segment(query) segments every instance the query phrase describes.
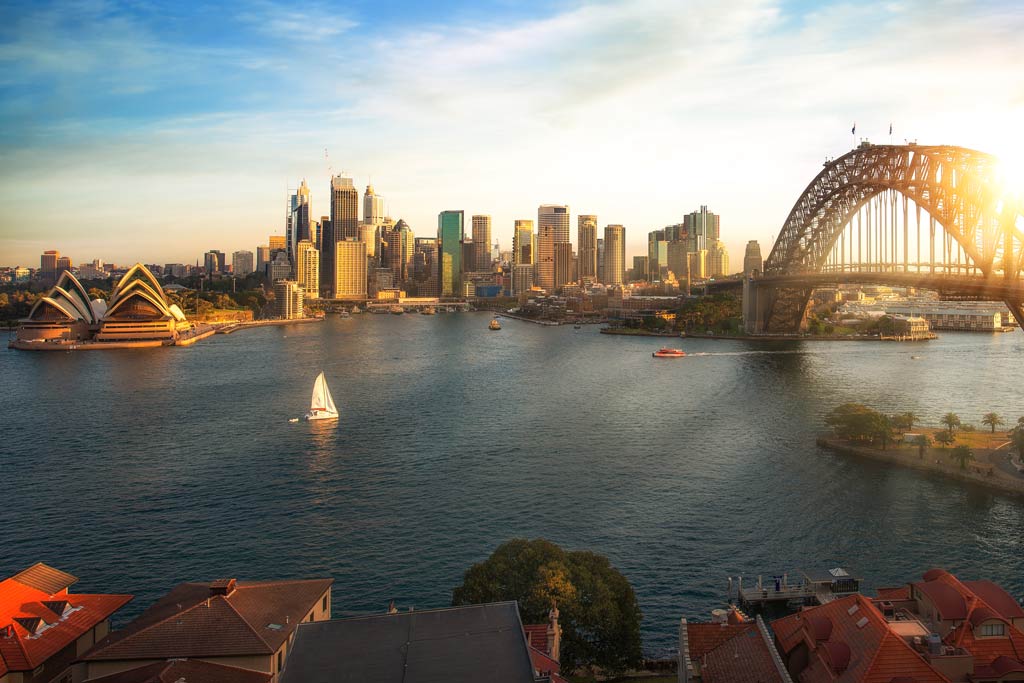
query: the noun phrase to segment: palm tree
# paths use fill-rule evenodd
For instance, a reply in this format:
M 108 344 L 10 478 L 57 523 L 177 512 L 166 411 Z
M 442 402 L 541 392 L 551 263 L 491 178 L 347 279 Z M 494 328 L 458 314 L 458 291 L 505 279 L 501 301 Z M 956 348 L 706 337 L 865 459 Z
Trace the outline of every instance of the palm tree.
M 948 430 L 951 435 L 955 434 L 957 427 L 959 427 L 961 423 L 959 416 L 955 413 L 949 412 L 941 418 L 940 422 L 945 425 L 946 425 Z
M 961 444 L 957 446 L 951 451 L 950 456 L 960 465 L 960 469 L 965 470 L 967 467 L 967 463 L 974 460 L 974 454 L 972 450 L 969 446 Z
M 947 447 L 955 442 L 955 436 L 948 430 L 943 430 L 936 433 L 933 439 L 944 447 Z
M 994 412 L 989 412 L 984 415 L 981 421 L 982 423 L 991 427 L 991 432 L 994 434 L 996 426 L 1005 424 L 1005 423 L 1001 416 Z
M 917 443 L 918 447 L 919 459 L 923 459 L 924 454 L 927 449 L 931 444 L 931 439 L 928 434 L 919 434 Z
M 919 422 L 919 417 L 915 413 L 907 411 L 899 415 L 899 418 L 903 427 L 908 431 L 912 431 L 915 423 Z

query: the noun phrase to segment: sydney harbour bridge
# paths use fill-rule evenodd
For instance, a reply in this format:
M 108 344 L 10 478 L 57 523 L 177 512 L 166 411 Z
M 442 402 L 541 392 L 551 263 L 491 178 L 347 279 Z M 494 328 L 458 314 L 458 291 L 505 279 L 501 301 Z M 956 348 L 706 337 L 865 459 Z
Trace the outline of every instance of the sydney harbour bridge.
M 1024 321 L 1024 214 L 1024 198 L 1006 188 L 995 156 L 958 146 L 880 145 L 864 144 L 827 164 L 798 198 L 758 276 L 744 278 L 744 323 L 748 334 L 796 333 L 805 322 L 808 303 L 814 288 L 847 284 L 886 284 L 938 291 L 943 298 L 1004 301 L 1018 321 Z

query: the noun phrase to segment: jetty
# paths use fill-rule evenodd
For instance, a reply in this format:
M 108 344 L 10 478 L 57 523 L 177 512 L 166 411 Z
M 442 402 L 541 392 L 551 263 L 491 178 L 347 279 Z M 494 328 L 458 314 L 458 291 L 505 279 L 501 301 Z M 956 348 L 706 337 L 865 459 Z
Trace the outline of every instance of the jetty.
M 755 581 L 748 581 L 745 586 L 743 576 L 728 579 L 729 601 L 742 609 L 759 611 L 771 606 L 780 606 L 790 609 L 799 609 L 805 606 L 824 605 L 836 599 L 860 592 L 862 580 L 841 567 L 837 567 L 824 571 L 805 570 L 798 573 L 796 581 L 791 583 L 789 573 L 769 576 L 767 582 L 762 575 L 758 575 Z

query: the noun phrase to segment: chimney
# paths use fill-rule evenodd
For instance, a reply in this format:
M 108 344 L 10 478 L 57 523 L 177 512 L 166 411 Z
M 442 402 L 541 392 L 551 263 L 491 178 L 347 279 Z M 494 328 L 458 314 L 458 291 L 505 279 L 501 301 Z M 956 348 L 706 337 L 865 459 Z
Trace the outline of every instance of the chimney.
M 221 596 L 229 596 L 236 590 L 236 579 L 231 578 L 229 579 L 221 579 L 211 582 L 209 592 L 210 597 Z

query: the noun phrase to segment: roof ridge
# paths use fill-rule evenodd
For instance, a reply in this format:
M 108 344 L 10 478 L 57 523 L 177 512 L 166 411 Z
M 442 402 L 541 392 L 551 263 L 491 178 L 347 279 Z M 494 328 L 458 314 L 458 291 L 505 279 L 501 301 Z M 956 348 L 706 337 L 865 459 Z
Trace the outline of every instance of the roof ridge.
M 235 613 L 242 622 L 253 634 L 262 643 L 273 653 L 275 650 L 260 633 L 258 633 L 249 621 L 228 601 L 226 596 L 216 596 L 223 598 L 223 602 Z
M 893 638 L 899 648 L 901 645 L 903 649 L 908 651 L 917 658 L 917 661 L 920 661 L 944 681 L 949 681 L 951 680 L 942 673 L 933 667 L 925 660 L 902 638 L 887 628 L 887 633 L 883 641 L 884 642 L 885 638 Z M 879 651 L 882 649 L 879 646 Z
M 132 633 L 127 634 L 122 638 L 101 647 L 99 643 L 82 657 L 84 659 L 89 658 L 92 654 L 100 653 L 120 643 L 132 640 L 141 634 L 147 632 L 152 629 L 169 621 L 173 618 L 190 611 L 206 600 L 200 600 L 199 602 L 183 610 L 173 612 L 166 617 L 158 620 L 153 623 L 143 627 Z M 113 630 L 107 637 L 108 637 L 119 632 Z M 171 594 L 169 592 L 165 598 Z M 151 608 L 160 602 L 157 602 Z
M 756 624 L 752 622 L 745 622 L 741 624 L 723 624 L 722 626 L 726 629 L 733 629 L 736 631 L 729 637 L 723 640 L 710 649 L 701 654 L 700 657 L 702 658 L 715 651 L 745 632 L 756 628 Z M 742 627 L 742 631 L 734 629 L 740 629 Z M 707 622 L 711 624 L 715 622 Z

